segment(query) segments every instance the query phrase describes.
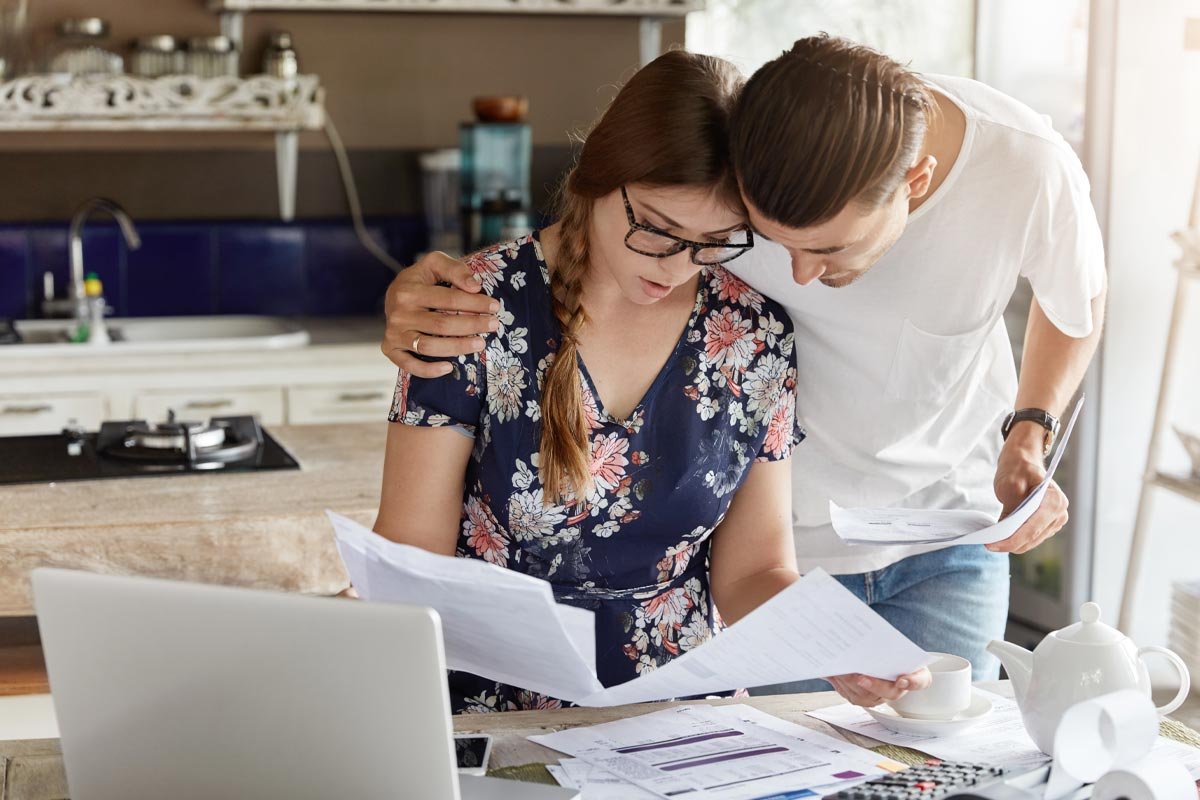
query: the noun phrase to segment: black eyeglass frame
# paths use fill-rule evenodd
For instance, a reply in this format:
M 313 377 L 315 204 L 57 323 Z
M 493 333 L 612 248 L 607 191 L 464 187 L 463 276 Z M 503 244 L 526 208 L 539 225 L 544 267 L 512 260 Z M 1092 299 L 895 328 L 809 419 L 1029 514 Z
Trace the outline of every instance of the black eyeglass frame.
M 739 257 L 754 247 L 754 237 L 752 228 L 746 227 L 747 242 L 740 244 L 693 241 L 677 236 L 653 226 L 637 221 L 625 187 L 621 186 L 621 193 L 630 228 L 624 239 L 625 246 L 633 252 L 653 258 L 666 258 L 677 254 L 686 249 L 691 249 L 690 260 L 698 266 L 708 266 L 727 263 Z M 630 239 L 639 231 L 650 233 L 676 242 L 680 246 L 668 253 L 655 253 L 642 250 L 630 244 Z M 739 250 L 726 258 L 716 261 L 697 261 L 699 251 L 712 248 Z

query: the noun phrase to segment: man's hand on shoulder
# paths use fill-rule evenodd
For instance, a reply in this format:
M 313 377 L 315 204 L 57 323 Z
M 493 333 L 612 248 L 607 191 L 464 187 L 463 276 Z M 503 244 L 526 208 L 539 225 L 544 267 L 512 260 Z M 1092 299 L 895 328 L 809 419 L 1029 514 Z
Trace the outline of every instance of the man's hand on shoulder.
M 496 329 L 499 303 L 481 292 L 481 282 L 466 264 L 439 251 L 425 255 L 415 264 L 397 275 L 387 290 L 385 304 L 387 322 L 381 350 L 394 364 L 417 377 L 432 378 L 448 374 L 453 367 L 445 361 L 428 362 L 417 357 L 452 358 L 481 351 L 484 343 L 482 336 Z

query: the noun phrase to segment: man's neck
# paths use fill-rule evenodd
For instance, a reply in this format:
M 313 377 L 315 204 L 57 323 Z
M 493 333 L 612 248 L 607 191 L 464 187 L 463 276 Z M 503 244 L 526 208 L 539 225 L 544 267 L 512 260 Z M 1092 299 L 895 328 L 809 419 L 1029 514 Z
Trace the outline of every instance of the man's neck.
M 946 179 L 960 155 L 966 132 L 966 116 L 954 101 L 937 90 L 931 90 L 937 106 L 937 114 L 926 135 L 925 146 L 918 160 L 926 155 L 932 155 L 936 160 L 937 165 L 928 190 L 922 196 L 911 201 L 909 207 L 910 214 L 935 195 Z

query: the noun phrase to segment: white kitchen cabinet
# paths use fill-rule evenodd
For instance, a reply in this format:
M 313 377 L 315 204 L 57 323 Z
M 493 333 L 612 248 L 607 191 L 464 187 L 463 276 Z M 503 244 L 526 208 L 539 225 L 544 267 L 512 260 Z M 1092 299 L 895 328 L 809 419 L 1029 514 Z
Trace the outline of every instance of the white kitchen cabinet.
M 133 399 L 133 418 L 154 421 L 164 421 L 172 409 L 179 419 L 205 421 L 212 417 L 254 414 L 265 425 L 282 425 L 286 419 L 283 388 L 269 387 L 224 387 L 145 391 L 137 393 Z
M 76 356 L 0 359 L 0 436 L 30 433 L 56 433 L 72 421 L 94 432 L 102 421 L 140 419 L 157 422 L 165 420 L 170 409 L 180 418 L 204 422 L 213 417 L 255 414 L 265 426 L 316 424 L 386 420 L 396 379 L 396 368 L 379 352 L 380 321 L 304 319 L 298 322 L 313 335 L 309 346 L 213 352 L 206 351 L 123 354 L 118 348 L 100 348 L 85 359 Z
M 361 383 L 332 386 L 292 386 L 287 389 L 288 424 L 318 424 L 323 423 L 380 421 L 386 419 L 390 406 L 394 386 L 392 381 Z
M 0 435 L 20 435 L 57 433 L 69 424 L 76 424 L 93 431 L 109 416 L 108 397 L 102 393 L 0 394 Z

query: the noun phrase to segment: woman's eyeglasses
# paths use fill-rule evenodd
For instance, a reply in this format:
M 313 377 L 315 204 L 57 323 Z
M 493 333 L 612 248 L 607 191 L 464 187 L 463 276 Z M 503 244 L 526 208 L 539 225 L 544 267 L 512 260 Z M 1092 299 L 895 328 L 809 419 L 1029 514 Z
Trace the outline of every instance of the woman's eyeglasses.
M 691 249 L 691 261 L 698 265 L 712 265 L 726 263 L 742 255 L 754 246 L 753 233 L 747 228 L 732 231 L 725 242 L 700 242 L 684 239 L 652 226 L 637 221 L 625 188 L 621 187 L 621 193 L 630 229 L 624 240 L 625 246 L 633 252 L 656 258 L 666 258 L 687 249 Z

